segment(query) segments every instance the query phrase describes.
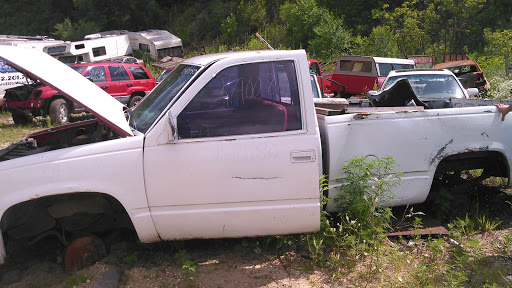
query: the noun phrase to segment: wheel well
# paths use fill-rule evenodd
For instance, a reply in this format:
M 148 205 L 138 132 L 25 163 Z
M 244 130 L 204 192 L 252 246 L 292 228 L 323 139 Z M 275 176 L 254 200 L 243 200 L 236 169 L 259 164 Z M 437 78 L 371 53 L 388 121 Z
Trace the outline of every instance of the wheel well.
M 142 91 L 135 91 L 137 92 L 133 92 L 131 95 L 131 97 L 137 96 L 141 96 L 142 97 L 146 96 L 146 93 Z
M 0 220 L 0 228 L 2 232 L 5 232 L 8 238 L 17 239 L 29 237 L 33 237 L 51 230 L 56 230 L 66 232 L 79 232 L 100 233 L 115 229 L 126 228 L 134 230 L 130 217 L 120 202 L 112 196 L 100 193 L 74 193 L 72 194 L 67 194 L 43 197 L 19 203 L 7 209 Z
M 73 108 L 74 108 L 73 102 L 69 100 L 65 97 L 59 94 L 55 94 L 45 102 L 45 105 L 44 110 L 47 116 L 48 114 L 49 116 L 49 111 L 51 103 L 57 99 L 61 99 L 65 100 L 68 105 L 68 108 L 70 113 L 73 112 Z
M 439 219 L 445 221 L 450 221 L 459 215 L 465 213 L 472 207 L 471 196 L 473 193 L 478 191 L 478 187 L 480 183 L 491 176 L 508 178 L 510 169 L 507 159 L 502 153 L 495 151 L 473 151 L 449 156 L 443 159 L 439 164 L 435 172 L 431 188 L 428 195 L 427 201 L 432 213 Z M 476 170 L 481 169 L 481 173 L 465 173 L 469 170 Z
M 508 177 L 510 168 L 507 159 L 502 153 L 495 151 L 476 151 L 472 152 L 468 152 L 449 156 L 443 159 L 436 168 L 435 177 L 440 176 L 448 172 L 460 172 L 466 170 L 482 169 L 486 172 L 488 176 L 503 177 Z

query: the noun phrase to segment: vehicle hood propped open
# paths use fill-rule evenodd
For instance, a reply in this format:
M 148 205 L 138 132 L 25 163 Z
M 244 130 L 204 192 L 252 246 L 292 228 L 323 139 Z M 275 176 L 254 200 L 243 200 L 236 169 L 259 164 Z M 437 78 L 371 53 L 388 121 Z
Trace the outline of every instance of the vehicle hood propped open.
M 44 52 L 32 49 L 27 49 L 9 46 L 0 46 L 0 59 L 12 67 L 25 74 L 34 80 L 38 80 L 54 89 L 67 98 L 81 105 L 89 112 L 95 115 L 98 121 L 110 127 L 121 136 L 134 136 L 124 114 L 124 105 L 115 99 L 96 85 L 69 67 Z

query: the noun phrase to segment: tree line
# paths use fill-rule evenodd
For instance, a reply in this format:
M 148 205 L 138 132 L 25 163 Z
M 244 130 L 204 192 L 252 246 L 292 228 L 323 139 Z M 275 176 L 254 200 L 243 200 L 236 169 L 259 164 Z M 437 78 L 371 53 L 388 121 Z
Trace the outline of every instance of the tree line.
M 254 0 L 176 1 L 152 0 L 127 0 L 122 2 L 110 0 L 44 0 L 40 1 L 8 0 L 0 2 L 0 11 L 4 12 L 0 20 L 0 30 L 2 34 L 23 35 L 47 35 L 57 39 L 74 41 L 82 39 L 84 35 L 104 31 L 121 29 L 135 31 L 150 29 L 165 29 L 182 39 L 186 51 L 268 48 L 253 36 L 257 31 L 275 48 L 288 49 L 305 48 L 310 55 L 324 61 L 332 61 L 342 54 L 404 57 L 405 50 L 410 54 L 440 55 L 446 51 L 454 51 L 466 53 L 509 53 L 512 41 L 512 2 L 508 0 L 387 0 L 370 1 L 364 0 Z

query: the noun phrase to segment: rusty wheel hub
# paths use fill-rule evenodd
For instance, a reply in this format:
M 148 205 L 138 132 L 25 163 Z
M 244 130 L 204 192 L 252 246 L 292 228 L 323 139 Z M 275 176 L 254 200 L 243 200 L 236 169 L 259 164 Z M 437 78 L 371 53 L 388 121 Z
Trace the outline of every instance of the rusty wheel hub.
M 102 240 L 95 236 L 86 236 L 75 239 L 68 245 L 64 253 L 64 263 L 66 271 L 74 271 L 82 269 L 84 267 L 92 264 L 106 256 L 106 249 L 104 244 Z

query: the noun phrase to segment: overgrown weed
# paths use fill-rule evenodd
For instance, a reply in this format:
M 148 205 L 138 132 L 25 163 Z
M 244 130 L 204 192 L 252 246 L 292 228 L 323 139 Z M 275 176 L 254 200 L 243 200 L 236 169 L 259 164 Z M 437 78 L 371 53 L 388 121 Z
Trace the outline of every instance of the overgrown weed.
M 324 267 L 332 269 L 331 281 L 335 283 L 342 279 L 363 287 L 377 286 L 410 287 L 414 286 L 425 287 L 502 287 L 508 285 L 503 275 L 503 268 L 490 263 L 489 259 L 483 256 L 483 244 L 471 238 L 476 233 L 495 230 L 500 224 L 500 220 L 493 220 L 486 210 L 469 212 L 463 217 L 457 218 L 448 224 L 451 236 L 462 244 L 455 244 L 442 238 L 417 234 L 395 240 L 388 238 L 387 234 L 392 228 L 393 215 L 390 209 L 379 205 L 393 199 L 391 189 L 401 181 L 401 174 L 395 171 L 393 159 L 389 157 L 378 159 L 359 157 L 352 160 L 343 167 L 344 177 L 339 196 L 335 199 L 342 211 L 336 218 L 323 212 L 320 232 L 301 236 L 301 241 L 311 260 L 311 266 L 306 265 L 304 270 L 308 271 L 314 267 Z M 416 231 L 423 228 L 422 217 L 423 213 L 408 207 L 395 225 L 405 226 L 404 222 L 409 223 L 409 230 Z M 503 238 L 500 245 L 502 253 L 507 254 L 512 248 L 512 236 Z M 325 205 L 326 178 L 322 177 L 320 181 L 322 201 Z
M 197 262 L 192 260 L 191 256 L 188 254 L 186 250 L 181 250 L 176 253 L 174 257 L 177 265 L 181 266 L 180 271 L 182 275 L 184 278 L 184 283 L 187 285 L 192 287 L 195 286 L 195 280 L 198 275 L 198 271 L 197 270 L 198 266 Z

